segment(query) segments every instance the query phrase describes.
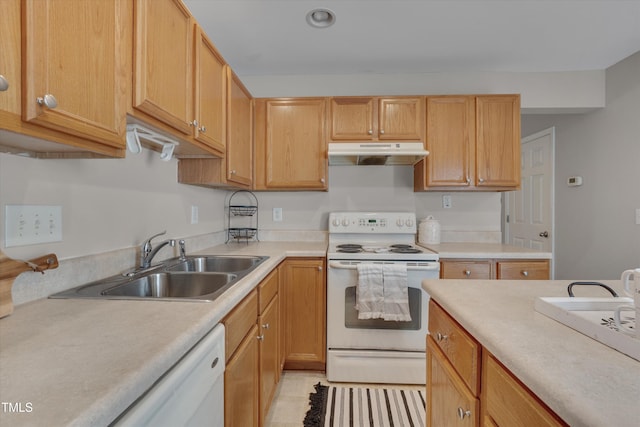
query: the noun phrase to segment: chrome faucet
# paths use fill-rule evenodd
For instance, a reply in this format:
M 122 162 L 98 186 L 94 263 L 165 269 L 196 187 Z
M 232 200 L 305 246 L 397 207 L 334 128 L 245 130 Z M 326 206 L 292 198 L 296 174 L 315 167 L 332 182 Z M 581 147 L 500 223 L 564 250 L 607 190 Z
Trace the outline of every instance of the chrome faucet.
M 179 245 L 180 257 L 178 258 L 182 261 L 185 261 L 186 259 L 186 253 L 185 244 L 185 240 L 182 239 L 178 241 Z
M 151 266 L 151 262 L 154 257 L 160 249 L 167 245 L 174 247 L 175 245 L 175 240 L 171 239 L 166 240 L 160 243 L 154 248 L 152 247 L 151 240 L 159 236 L 166 234 L 166 230 L 162 232 L 153 236 L 146 240 L 142 246 L 141 251 L 141 268 L 148 268 Z

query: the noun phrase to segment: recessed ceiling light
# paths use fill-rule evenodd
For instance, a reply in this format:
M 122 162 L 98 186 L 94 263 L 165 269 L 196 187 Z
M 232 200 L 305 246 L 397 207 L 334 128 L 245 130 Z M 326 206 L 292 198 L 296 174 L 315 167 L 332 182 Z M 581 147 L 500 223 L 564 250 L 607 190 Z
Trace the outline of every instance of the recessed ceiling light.
M 328 9 L 324 8 L 317 8 L 319 9 L 314 9 L 307 13 L 306 18 L 308 24 L 313 27 L 318 28 L 325 28 L 330 26 L 334 24 L 336 19 L 334 12 Z

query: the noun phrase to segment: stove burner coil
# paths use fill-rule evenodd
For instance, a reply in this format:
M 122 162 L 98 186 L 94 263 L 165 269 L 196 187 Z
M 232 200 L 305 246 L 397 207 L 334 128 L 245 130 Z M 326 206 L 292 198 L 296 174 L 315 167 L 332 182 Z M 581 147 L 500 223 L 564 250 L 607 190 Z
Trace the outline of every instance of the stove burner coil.
M 362 245 L 358 244 L 341 244 L 336 246 L 337 250 L 337 252 L 346 253 L 358 253 L 363 251 L 363 249 Z
M 394 244 L 389 246 L 392 248 L 403 249 L 407 249 L 412 248 L 412 246 L 408 244 Z
M 419 249 L 410 246 L 408 247 L 392 247 L 389 251 L 395 253 L 408 254 L 412 254 L 421 253 L 423 252 Z

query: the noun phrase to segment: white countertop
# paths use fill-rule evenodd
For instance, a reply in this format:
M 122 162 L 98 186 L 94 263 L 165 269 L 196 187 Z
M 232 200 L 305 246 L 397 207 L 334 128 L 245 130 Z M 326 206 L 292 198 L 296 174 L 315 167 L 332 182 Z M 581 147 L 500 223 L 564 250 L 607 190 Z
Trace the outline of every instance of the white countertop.
M 12 315 L 0 320 L 0 398 L 1 402 L 20 403 L 24 412 L 16 413 L 0 410 L 0 425 L 22 426 L 61 425 L 92 426 L 107 425 L 141 395 L 207 333 L 274 268 L 287 256 L 325 257 L 327 244 L 319 242 L 261 242 L 257 243 L 221 245 L 201 251 L 197 254 L 234 254 L 270 256 L 266 261 L 213 302 L 181 302 L 63 299 L 42 299 L 18 306 Z
M 424 280 L 423 287 L 441 306 L 555 412 L 571 426 L 595 426 L 637 427 L 640 423 L 640 362 L 602 344 L 535 311 L 534 302 L 538 296 L 567 296 L 567 285 L 572 281 Z M 576 296 L 609 296 L 603 289 L 575 288 Z M 620 281 L 604 281 L 615 289 L 620 290 Z
M 440 259 L 452 258 L 497 259 L 551 259 L 553 255 L 549 252 L 543 252 L 531 249 L 515 246 L 497 243 L 454 242 L 456 243 L 427 244 L 419 243 L 417 244 L 439 254 Z

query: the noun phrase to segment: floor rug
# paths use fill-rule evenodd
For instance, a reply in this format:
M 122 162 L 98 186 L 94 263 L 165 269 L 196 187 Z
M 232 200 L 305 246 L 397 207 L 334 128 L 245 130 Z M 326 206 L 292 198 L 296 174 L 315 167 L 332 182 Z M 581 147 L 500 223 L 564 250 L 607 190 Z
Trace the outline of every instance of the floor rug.
M 304 422 L 304 427 L 424 427 L 426 423 L 425 418 L 425 399 L 424 392 L 420 390 L 387 388 L 346 387 L 326 386 L 319 383 L 314 386 L 316 391 L 310 394 L 310 404 L 311 408 L 306 415 Z

